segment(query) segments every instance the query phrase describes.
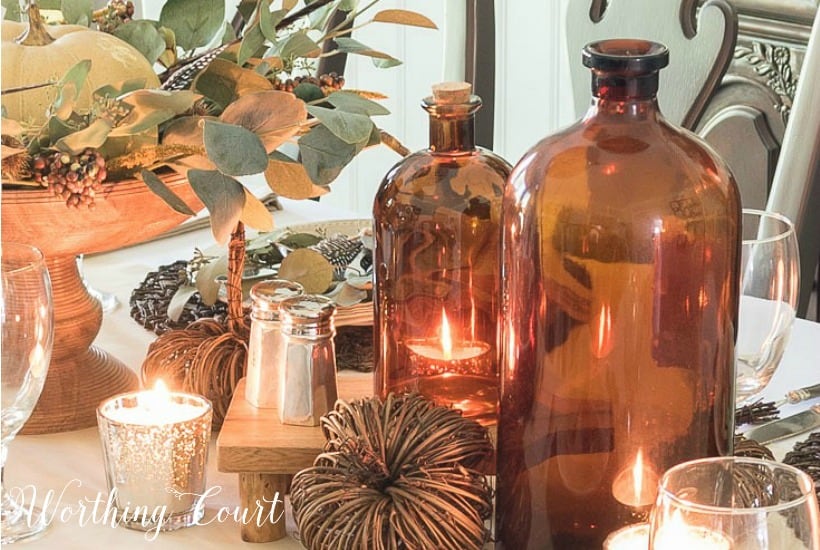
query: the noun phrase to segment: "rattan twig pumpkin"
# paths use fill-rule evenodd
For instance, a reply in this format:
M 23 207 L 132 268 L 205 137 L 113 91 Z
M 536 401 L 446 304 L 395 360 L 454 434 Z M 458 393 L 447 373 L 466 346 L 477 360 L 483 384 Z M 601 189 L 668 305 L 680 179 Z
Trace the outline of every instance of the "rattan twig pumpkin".
M 213 425 L 216 430 L 221 426 L 236 385 L 245 374 L 248 334 L 242 303 L 241 277 L 243 270 L 245 249 L 244 226 L 240 221 L 231 236 L 229 246 L 227 296 L 228 310 L 227 323 L 222 323 L 213 319 L 201 319 L 181 330 L 169 331 L 158 338 L 150 346 L 142 368 L 142 377 L 146 386 L 150 386 L 158 378 L 162 378 L 169 386 L 202 395 L 211 400 L 213 405 Z
M 322 421 L 322 427 L 328 442 L 312 467 L 297 473 L 292 484 L 291 501 L 303 544 L 310 549 L 345 548 L 389 549 L 408 548 L 465 549 L 482 547 L 488 536 L 484 521 L 491 514 L 491 491 L 479 467 L 492 456 L 493 449 L 487 431 L 474 421 L 463 418 L 458 411 L 438 406 L 418 395 L 391 395 L 383 402 L 376 398 L 348 403 L 340 401 Z

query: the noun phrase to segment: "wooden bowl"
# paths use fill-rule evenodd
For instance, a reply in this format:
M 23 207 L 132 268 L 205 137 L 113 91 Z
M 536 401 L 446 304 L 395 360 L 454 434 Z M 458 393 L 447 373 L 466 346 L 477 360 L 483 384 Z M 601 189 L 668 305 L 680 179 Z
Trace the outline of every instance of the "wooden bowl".
M 52 283 L 55 321 L 54 345 L 49 371 L 41 397 L 22 433 L 34 434 L 59 432 L 89 427 L 96 424 L 96 407 L 105 399 L 115 394 L 134 389 L 139 385 L 135 372 L 105 352 L 91 345 L 101 326 L 102 310 L 99 302 L 90 295 L 82 281 L 76 263 L 76 255 L 107 251 L 148 240 L 180 224 L 187 217 L 171 209 L 141 181 L 131 180 L 106 185 L 104 192 L 98 195 L 95 209 L 65 207 L 65 201 L 45 190 L 2 190 L 2 240 L 26 243 L 40 248 L 45 255 Z M 171 172 L 160 176 L 169 188 L 194 209 L 202 207 L 183 175 Z

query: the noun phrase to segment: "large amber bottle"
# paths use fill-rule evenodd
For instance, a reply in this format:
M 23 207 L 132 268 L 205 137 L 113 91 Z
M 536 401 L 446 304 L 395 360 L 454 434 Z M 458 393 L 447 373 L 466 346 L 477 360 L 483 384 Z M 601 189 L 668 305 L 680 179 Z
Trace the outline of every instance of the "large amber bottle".
M 599 549 L 607 535 L 621 526 L 643 520 L 654 500 L 658 478 L 670 466 L 688 459 L 730 453 L 733 430 L 733 352 L 737 317 L 740 205 L 736 183 L 726 166 L 700 138 L 667 122 L 659 112 L 656 97 L 660 69 L 668 63 L 668 50 L 660 44 L 635 40 L 608 40 L 587 45 L 582 62 L 592 70 L 592 106 L 584 118 L 567 129 L 541 141 L 523 157 L 514 170 L 503 203 L 503 347 L 498 459 L 498 525 L 504 549 Z
M 416 391 L 438 402 L 460 408 L 466 416 L 488 423 L 496 421 L 498 397 L 498 366 L 497 321 L 500 310 L 500 218 L 503 189 L 512 166 L 496 155 L 474 144 L 474 115 L 482 103 L 466 83 L 446 83 L 434 86 L 434 95 L 422 101 L 430 116 L 430 147 L 406 157 L 390 170 L 382 182 L 374 202 L 375 234 L 375 393 L 384 397 L 389 392 Z

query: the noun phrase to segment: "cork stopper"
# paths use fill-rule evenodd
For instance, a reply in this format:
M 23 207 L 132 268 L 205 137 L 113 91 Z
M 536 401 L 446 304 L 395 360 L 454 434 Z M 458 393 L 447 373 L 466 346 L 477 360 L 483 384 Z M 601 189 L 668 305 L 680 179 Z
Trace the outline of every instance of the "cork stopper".
M 472 90 L 471 84 L 467 82 L 444 82 L 432 85 L 433 95 L 436 103 L 441 104 L 464 104 L 470 101 Z

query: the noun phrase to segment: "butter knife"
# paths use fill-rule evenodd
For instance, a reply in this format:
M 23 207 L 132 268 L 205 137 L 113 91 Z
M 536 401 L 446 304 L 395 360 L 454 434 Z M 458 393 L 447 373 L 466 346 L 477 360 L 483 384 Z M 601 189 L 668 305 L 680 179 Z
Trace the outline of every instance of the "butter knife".
M 747 439 L 752 439 L 763 445 L 776 441 L 784 439 L 815 429 L 820 428 L 820 403 L 805 411 L 788 417 L 772 421 L 752 428 L 745 432 L 744 435 Z
M 786 394 L 784 399 L 776 402 L 774 406 L 779 407 L 786 404 L 794 404 L 814 398 L 820 397 L 820 384 L 815 384 L 815 385 L 790 391 Z

